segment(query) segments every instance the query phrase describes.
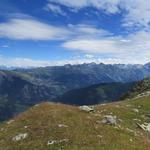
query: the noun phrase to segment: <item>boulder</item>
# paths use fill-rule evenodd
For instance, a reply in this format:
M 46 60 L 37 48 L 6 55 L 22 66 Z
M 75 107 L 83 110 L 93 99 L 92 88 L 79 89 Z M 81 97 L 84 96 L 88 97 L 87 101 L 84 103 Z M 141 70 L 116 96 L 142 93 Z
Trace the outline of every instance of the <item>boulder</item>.
M 104 119 L 103 118 L 102 123 L 106 124 L 115 125 L 117 124 L 117 117 L 115 116 L 110 115 L 106 115 Z
M 88 106 L 84 105 L 85 106 L 80 106 L 79 109 L 84 111 L 87 112 L 93 112 L 94 110 L 94 109 Z
M 146 123 L 142 124 L 137 123 L 138 126 L 145 131 L 150 132 L 150 123 Z
M 19 141 L 24 139 L 27 138 L 28 134 L 26 133 L 21 133 L 12 138 L 13 141 Z

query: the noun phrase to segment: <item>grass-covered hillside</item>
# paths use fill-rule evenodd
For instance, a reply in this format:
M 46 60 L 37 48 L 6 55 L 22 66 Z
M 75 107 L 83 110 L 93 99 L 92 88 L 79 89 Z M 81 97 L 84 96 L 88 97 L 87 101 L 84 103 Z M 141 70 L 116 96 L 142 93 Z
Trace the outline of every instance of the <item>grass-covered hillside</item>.
M 47 103 L 43 103 L 39 105 L 34 106 L 28 111 L 20 115 L 15 118 L 0 125 L 0 150 L 149 150 L 150 146 L 150 131 L 144 131 L 139 125 L 146 123 L 150 123 L 150 96 L 145 96 L 140 98 L 128 100 L 120 102 L 111 103 L 103 105 L 99 105 L 93 106 L 95 111 L 90 113 L 82 110 L 78 107 L 59 104 Z M 106 120 L 107 116 L 112 118 L 110 120 Z

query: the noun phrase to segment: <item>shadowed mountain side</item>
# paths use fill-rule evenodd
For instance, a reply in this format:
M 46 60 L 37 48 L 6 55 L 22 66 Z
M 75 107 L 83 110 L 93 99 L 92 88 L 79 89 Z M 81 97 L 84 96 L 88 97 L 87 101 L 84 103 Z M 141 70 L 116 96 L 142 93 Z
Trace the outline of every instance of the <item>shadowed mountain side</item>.
M 134 85 L 135 83 L 131 82 L 133 83 L 106 83 L 95 85 L 94 85 L 84 88 L 72 90 L 66 93 L 59 97 L 54 101 L 64 103 L 66 104 L 81 105 L 91 105 L 95 104 L 111 102 L 116 101 L 125 93 L 129 91 Z

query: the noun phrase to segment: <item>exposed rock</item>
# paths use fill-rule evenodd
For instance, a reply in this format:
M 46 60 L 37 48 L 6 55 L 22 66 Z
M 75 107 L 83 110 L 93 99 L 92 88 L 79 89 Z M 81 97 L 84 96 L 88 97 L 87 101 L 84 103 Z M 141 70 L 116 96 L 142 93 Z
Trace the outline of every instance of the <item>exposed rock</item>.
M 142 124 L 137 123 L 138 126 L 145 131 L 146 131 L 150 132 L 150 123 L 146 123 Z
M 128 140 L 131 142 L 133 142 L 133 139 Z
M 21 133 L 12 138 L 13 141 L 19 141 L 24 139 L 27 138 L 28 134 L 26 133 Z
M 57 141 L 55 140 L 51 140 L 47 142 L 47 145 L 52 145 L 57 143 Z
M 145 118 L 146 119 L 150 119 L 150 114 L 146 114 L 142 116 Z
M 64 139 L 60 140 L 51 140 L 47 142 L 47 145 L 50 145 L 63 143 L 69 142 L 69 139 Z
M 93 108 L 85 105 L 84 106 L 80 106 L 79 109 L 82 110 L 86 112 L 93 112 L 95 110 Z
M 62 124 L 58 124 L 58 127 L 61 128 L 67 128 L 69 126 Z
M 63 139 L 58 142 L 60 143 L 64 143 L 65 141 L 65 143 L 70 141 L 68 140 L 70 139 Z
M 141 120 L 140 119 L 134 118 L 133 121 L 136 121 L 141 122 Z
M 24 126 L 25 129 L 29 128 L 27 127 L 29 126 Z
M 113 125 L 116 125 L 117 123 L 117 117 L 115 116 L 110 115 L 106 115 L 104 119 L 103 118 L 102 123 Z
M 135 108 L 132 110 L 137 113 L 139 112 L 139 110 Z
M 14 122 L 14 120 L 9 120 L 7 123 L 8 125 Z
M 103 138 L 103 136 L 101 135 L 97 135 L 98 138 Z

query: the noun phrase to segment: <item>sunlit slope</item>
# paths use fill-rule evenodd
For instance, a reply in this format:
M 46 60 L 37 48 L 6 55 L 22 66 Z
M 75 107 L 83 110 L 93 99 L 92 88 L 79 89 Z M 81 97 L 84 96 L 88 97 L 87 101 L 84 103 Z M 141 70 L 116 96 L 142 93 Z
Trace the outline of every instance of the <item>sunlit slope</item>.
M 148 117 L 150 113 L 150 96 L 146 96 L 140 98 L 126 101 L 94 106 L 94 112 L 90 113 L 81 110 L 77 107 L 70 106 L 66 105 L 49 103 L 43 103 L 39 105 L 34 106 L 28 111 L 22 114 L 10 121 L 0 125 L 0 150 L 61 150 L 59 149 L 68 150 L 149 150 L 150 144 L 150 133 L 139 128 L 136 124 L 150 123 L 150 118 Z M 103 122 L 105 115 L 117 116 L 116 122 L 117 121 L 116 125 L 110 125 Z M 21 134 L 25 136 L 21 138 L 23 139 L 15 140 L 16 136 Z

